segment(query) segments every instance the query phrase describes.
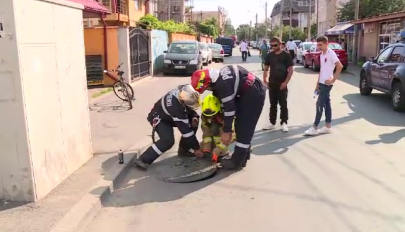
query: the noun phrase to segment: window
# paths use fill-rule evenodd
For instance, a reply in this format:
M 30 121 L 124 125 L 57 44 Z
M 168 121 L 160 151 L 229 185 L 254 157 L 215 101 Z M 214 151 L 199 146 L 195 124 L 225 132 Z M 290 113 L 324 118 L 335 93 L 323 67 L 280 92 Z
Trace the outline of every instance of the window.
M 197 45 L 193 43 L 172 43 L 169 48 L 168 51 L 168 53 L 187 54 L 195 54 L 197 49 Z
M 298 1 L 298 6 L 308 6 L 308 1 Z
M 390 47 L 381 52 L 377 59 L 377 63 L 385 63 L 392 50 L 392 47 Z
M 310 49 L 311 53 L 312 52 L 316 51 L 316 45 L 313 45 Z
M 134 2 L 135 10 L 140 10 L 139 3 L 140 0 L 133 0 Z
M 335 43 L 331 43 L 329 45 L 328 43 L 328 47 L 331 49 L 340 50 L 342 50 L 342 48 L 340 44 Z
M 401 46 L 398 46 L 394 48 L 392 54 L 391 54 L 389 59 L 388 62 L 393 63 L 405 62 L 404 58 L 405 54 L 405 47 Z

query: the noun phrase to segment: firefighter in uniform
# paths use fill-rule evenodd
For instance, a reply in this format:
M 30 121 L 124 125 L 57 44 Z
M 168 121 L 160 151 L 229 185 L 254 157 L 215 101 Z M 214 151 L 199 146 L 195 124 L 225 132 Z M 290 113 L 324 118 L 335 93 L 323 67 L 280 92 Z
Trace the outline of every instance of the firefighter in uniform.
M 152 110 L 148 115 L 147 120 L 153 126 L 152 138 L 154 141 L 154 133 L 156 131 L 160 139 L 152 144 L 142 155 L 135 160 L 135 165 L 145 170 L 161 155 L 168 150 L 171 149 L 175 142 L 173 127 L 177 127 L 182 135 L 179 146 L 178 152 L 179 156 L 202 156 L 202 151 L 200 150 L 199 143 L 196 137 L 196 133 L 199 123 L 199 114 L 195 111 L 200 105 L 200 98 L 199 93 L 194 90 L 191 85 L 181 85 L 172 90 L 156 102 Z
M 221 104 L 218 98 L 217 98 L 211 94 L 204 98 L 202 105 L 201 127 L 203 134 L 203 140 L 201 146 L 203 153 L 204 157 L 210 157 L 214 162 L 218 162 L 218 158 L 222 158 L 228 154 L 228 148 L 225 144 L 221 143 L 221 136 L 223 132 L 223 126 L 224 122 L 223 117 L 223 113 L 221 109 Z
M 243 67 L 235 65 L 229 65 L 217 70 L 198 70 L 191 76 L 191 84 L 196 91 L 202 93 L 206 90 L 211 90 L 216 97 L 219 98 L 223 106 L 224 122 L 223 133 L 221 136 L 221 142 L 226 145 L 230 144 L 232 140 L 232 124 L 235 118 L 235 132 L 237 136 L 235 146 L 235 150 L 231 157 L 224 157 L 220 162 L 223 168 L 234 170 L 242 169 L 250 157 L 250 153 L 251 141 L 254 134 L 255 128 L 263 108 L 266 90 L 260 79 L 256 77 Z

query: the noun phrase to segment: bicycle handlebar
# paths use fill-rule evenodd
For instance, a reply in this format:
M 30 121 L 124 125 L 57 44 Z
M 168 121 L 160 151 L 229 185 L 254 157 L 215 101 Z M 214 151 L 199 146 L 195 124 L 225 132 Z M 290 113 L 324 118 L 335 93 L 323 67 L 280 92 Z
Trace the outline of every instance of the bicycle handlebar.
M 116 69 L 110 70 L 110 71 L 114 72 L 118 72 L 121 70 L 119 70 L 123 64 L 124 63 L 122 63 L 118 65 Z M 108 73 L 109 71 L 108 70 L 104 70 L 104 73 Z

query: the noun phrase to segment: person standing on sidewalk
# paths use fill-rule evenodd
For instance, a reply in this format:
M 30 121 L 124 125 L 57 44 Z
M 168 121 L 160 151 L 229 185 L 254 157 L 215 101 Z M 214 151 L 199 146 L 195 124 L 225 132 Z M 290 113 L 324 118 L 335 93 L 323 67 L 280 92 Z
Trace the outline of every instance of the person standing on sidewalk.
M 281 49 L 281 40 L 277 37 L 275 37 L 270 40 L 270 44 L 272 52 L 268 53 L 265 59 L 265 65 L 263 75 L 263 82 L 267 85 L 269 90 L 270 108 L 270 124 L 262 128 L 265 130 L 271 130 L 275 129 L 276 122 L 277 116 L 277 111 L 278 103 L 280 106 L 281 131 L 288 132 L 288 128 L 287 124 L 288 118 L 288 113 L 287 100 L 288 90 L 287 86 L 292 76 L 293 72 L 293 62 L 291 57 L 288 53 Z M 270 68 L 270 76 L 268 72 Z
M 264 65 L 265 59 L 269 51 L 269 46 L 266 40 L 263 40 L 263 44 L 260 47 L 260 56 L 262 61 L 261 65 L 262 69 L 263 72 L 264 70 Z
M 242 59 L 244 63 L 247 59 L 248 51 L 249 50 L 248 47 L 247 43 L 245 41 L 244 39 L 240 45 L 240 50 L 242 54 Z
M 305 135 L 316 135 L 320 133 L 324 134 L 332 132 L 331 126 L 332 118 L 332 112 L 330 98 L 330 92 L 332 88 L 334 83 L 339 76 L 343 68 L 343 66 L 340 61 L 335 52 L 328 47 L 328 37 L 322 36 L 317 38 L 317 47 L 322 51 L 320 58 L 321 66 L 320 71 L 316 85 L 315 92 L 319 95 L 316 104 L 316 115 L 314 123 L 312 127 L 305 131 Z M 318 126 L 320 122 L 324 110 L 325 108 L 326 125 L 318 130 Z M 337 71 L 334 73 L 335 66 Z

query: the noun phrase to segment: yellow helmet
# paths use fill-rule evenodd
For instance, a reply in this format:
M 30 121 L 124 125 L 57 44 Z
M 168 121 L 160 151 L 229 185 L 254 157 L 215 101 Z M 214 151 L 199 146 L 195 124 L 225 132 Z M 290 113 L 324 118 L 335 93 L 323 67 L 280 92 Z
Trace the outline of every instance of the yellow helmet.
M 211 94 L 209 95 L 208 95 L 203 99 L 202 106 L 202 114 L 208 117 L 214 116 L 214 115 L 218 114 L 221 110 L 221 104 L 218 98 L 217 98 Z

